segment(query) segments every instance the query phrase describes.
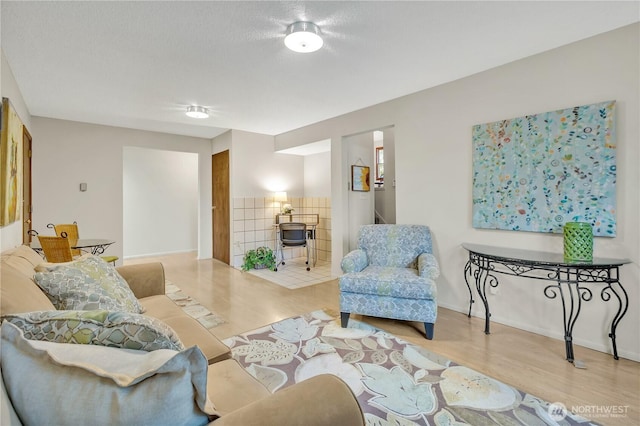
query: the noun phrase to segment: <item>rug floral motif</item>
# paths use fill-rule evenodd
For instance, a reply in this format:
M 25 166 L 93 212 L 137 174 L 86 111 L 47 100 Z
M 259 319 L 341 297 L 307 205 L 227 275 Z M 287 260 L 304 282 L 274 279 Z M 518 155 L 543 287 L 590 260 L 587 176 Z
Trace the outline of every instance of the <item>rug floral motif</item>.
M 280 321 L 259 329 L 226 339 L 224 343 L 231 347 L 233 357 L 253 376 L 273 392 L 317 375 L 327 373 L 336 375 L 347 383 L 356 396 L 369 426 L 450 425 L 548 425 L 595 424 L 588 420 L 556 407 L 540 399 L 401 339 L 393 335 L 353 319 L 349 320 L 349 328 L 342 328 L 335 316 L 321 310 Z
M 184 293 L 178 286 L 167 280 L 165 283 L 165 294 L 179 306 L 181 307 L 186 314 L 192 317 L 202 324 L 206 329 L 210 329 L 227 322 L 224 319 L 215 313 L 206 308 L 189 296 Z

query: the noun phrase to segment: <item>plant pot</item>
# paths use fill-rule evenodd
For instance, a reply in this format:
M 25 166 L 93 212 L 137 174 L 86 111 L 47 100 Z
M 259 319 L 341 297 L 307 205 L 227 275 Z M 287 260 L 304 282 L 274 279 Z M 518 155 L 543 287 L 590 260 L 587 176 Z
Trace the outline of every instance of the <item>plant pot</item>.
M 258 270 L 261 269 L 266 269 L 267 267 L 267 265 L 265 264 L 255 264 L 254 267 L 254 269 Z

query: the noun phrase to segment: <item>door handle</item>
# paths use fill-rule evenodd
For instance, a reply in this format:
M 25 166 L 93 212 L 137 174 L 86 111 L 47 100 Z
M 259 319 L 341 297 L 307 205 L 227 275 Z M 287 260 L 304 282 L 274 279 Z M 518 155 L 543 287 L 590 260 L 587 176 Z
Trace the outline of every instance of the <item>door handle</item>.
M 216 209 L 216 206 L 212 206 L 212 210 Z

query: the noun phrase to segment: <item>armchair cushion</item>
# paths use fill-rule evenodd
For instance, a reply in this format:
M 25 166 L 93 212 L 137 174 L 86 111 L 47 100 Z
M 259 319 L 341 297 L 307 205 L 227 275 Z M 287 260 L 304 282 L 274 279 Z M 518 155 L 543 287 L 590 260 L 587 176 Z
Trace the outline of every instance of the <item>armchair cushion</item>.
M 434 281 L 428 278 L 419 276 L 416 269 L 406 268 L 395 268 L 380 266 L 369 266 L 359 273 L 349 273 L 341 277 L 340 284 L 340 288 L 342 292 L 347 292 L 385 296 L 412 299 L 427 299 L 434 300 L 437 294 L 437 289 Z

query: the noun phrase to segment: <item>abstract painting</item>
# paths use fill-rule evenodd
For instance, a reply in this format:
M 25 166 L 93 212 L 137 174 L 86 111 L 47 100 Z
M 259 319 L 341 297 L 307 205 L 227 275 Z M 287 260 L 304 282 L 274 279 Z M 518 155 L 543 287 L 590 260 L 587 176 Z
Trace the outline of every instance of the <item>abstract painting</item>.
M 597 103 L 473 126 L 472 140 L 473 144 L 473 226 L 477 228 L 556 233 L 561 233 L 565 222 L 590 222 L 595 236 L 616 236 L 616 165 L 615 100 Z
M 23 124 L 7 98 L 2 98 L 2 116 L 0 139 L 0 227 L 5 226 L 19 220 L 21 211 L 22 197 L 22 191 L 23 153 L 22 149 L 23 141 Z
M 370 191 L 370 168 L 367 166 L 363 166 L 351 165 L 352 173 L 352 191 L 361 191 L 366 192 Z

